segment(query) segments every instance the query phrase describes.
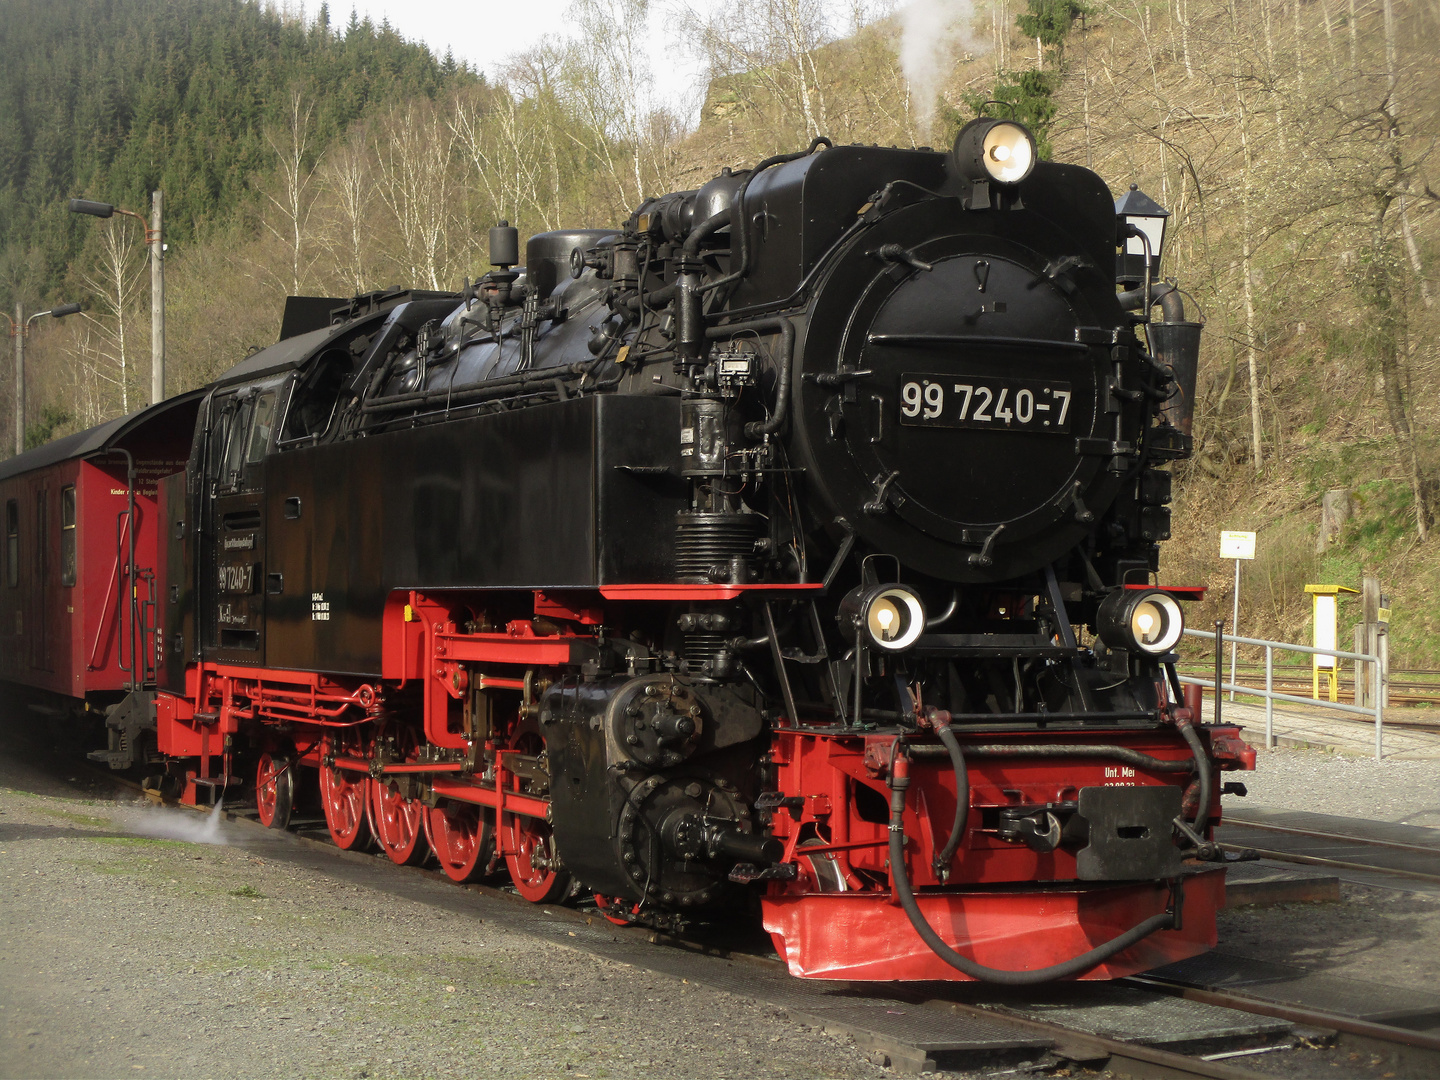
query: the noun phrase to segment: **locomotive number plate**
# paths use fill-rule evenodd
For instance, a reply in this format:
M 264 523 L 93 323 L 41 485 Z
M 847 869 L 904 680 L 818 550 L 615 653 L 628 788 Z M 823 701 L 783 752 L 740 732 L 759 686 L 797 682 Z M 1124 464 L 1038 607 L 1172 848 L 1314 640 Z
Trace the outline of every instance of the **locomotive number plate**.
M 909 426 L 1017 430 L 1066 433 L 1070 430 L 1072 391 L 1069 382 L 997 378 L 970 379 L 936 373 L 906 373 L 901 376 L 900 403 L 900 424 Z

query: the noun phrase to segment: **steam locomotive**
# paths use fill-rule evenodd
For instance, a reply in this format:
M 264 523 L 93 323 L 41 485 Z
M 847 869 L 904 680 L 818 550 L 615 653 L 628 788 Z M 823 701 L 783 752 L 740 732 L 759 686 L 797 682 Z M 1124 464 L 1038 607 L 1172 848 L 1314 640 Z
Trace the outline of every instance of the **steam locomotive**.
M 1218 772 L 1254 766 L 1237 728 L 1201 724 L 1174 674 L 1187 590 L 1152 585 L 1169 527 L 1170 463 L 1187 455 L 1199 331 L 1172 285 L 1155 280 L 1156 254 L 1090 170 L 1036 160 L 1034 137 L 1019 123 L 983 118 L 963 129 L 951 152 L 814 144 L 642 203 L 618 230 L 563 230 L 520 239 L 505 222 L 489 232 L 491 271 L 458 293 L 389 290 L 347 299 L 291 298 L 278 344 L 252 355 L 209 387 L 6 463 L 7 568 L 0 627 L 15 632 L 0 677 L 43 685 L 104 711 L 109 747 L 93 755 L 192 805 L 252 795 L 263 823 L 283 829 L 312 780 L 336 845 L 377 845 L 398 864 L 433 858 L 457 882 L 505 870 L 525 899 L 556 903 L 583 893 L 615 921 L 673 929 L 751 914 L 755 908 L 795 976 L 853 980 L 979 979 L 1007 983 L 1123 977 L 1212 947 L 1225 870 L 1211 833 L 1220 813 Z

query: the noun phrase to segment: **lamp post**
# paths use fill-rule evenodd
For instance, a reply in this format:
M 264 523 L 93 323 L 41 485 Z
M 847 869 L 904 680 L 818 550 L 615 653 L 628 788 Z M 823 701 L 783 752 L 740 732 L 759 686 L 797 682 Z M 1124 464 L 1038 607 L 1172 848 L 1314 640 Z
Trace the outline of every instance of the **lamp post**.
M 14 341 L 15 363 L 15 451 L 17 455 L 24 451 L 25 423 L 24 346 L 24 342 L 32 323 L 37 319 L 48 315 L 54 318 L 60 318 L 81 311 L 80 303 L 65 303 L 48 310 L 35 313 L 26 318 L 23 311 L 23 303 L 17 300 L 13 320 L 6 316 L 10 324 L 10 334 Z
M 104 203 L 80 199 L 69 200 L 69 211 L 106 219 L 118 213 L 139 220 L 145 228 L 145 241 L 150 251 L 152 336 L 152 375 L 151 404 L 157 404 L 165 399 L 164 288 L 164 245 L 162 235 L 163 191 L 152 191 L 152 212 L 149 224 L 140 214 Z

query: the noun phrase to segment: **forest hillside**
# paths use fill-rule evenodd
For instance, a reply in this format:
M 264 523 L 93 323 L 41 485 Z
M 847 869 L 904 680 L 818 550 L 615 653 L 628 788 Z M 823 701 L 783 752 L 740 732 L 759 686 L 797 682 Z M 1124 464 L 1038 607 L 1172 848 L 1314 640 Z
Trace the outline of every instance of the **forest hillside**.
M 736 0 L 715 17 L 646 0 L 575 0 L 567 37 L 547 38 L 491 81 L 367 23 L 332 26 L 325 9 L 308 21 L 244 0 L 10 0 L 0 33 L 7 64 L 0 76 L 0 300 L 6 310 L 84 298 L 86 314 L 35 328 L 26 424 L 33 442 L 140 406 L 149 392 L 148 285 L 136 222 L 69 217 L 63 199 L 82 195 L 144 210 L 151 187 L 166 189 L 169 392 L 200 384 L 275 337 L 286 293 L 342 295 L 394 284 L 454 288 L 486 269 L 485 228 L 503 216 L 523 230 L 614 224 L 643 196 L 699 184 L 724 165 L 742 166 L 825 133 L 838 141 L 943 147 L 977 110 L 1017 116 L 1034 126 L 1048 155 L 1093 167 L 1118 195 L 1134 182 L 1172 212 L 1165 264 L 1205 321 L 1194 460 L 1177 467 L 1175 527 L 1163 579 L 1212 587 L 1192 623 L 1230 614 L 1232 566 L 1217 557 L 1219 529 L 1257 530 L 1260 552 L 1242 582 L 1242 632 L 1302 641 L 1309 634 L 1306 583 L 1379 575 L 1392 600 L 1396 664 L 1440 667 L 1440 536 L 1433 532 L 1440 495 L 1440 280 L 1440 186 L 1434 145 L 1440 128 L 1440 1 L 1413 0 L 917 0 L 899 9 L 826 0 Z M 653 32 L 662 9 L 709 72 L 697 123 L 658 98 L 652 72 L 667 59 Z M 1328 490 L 1347 491 L 1351 517 L 1327 544 L 1319 544 L 1320 500 Z M 0 445 L 10 446 L 8 406 L 0 417 Z

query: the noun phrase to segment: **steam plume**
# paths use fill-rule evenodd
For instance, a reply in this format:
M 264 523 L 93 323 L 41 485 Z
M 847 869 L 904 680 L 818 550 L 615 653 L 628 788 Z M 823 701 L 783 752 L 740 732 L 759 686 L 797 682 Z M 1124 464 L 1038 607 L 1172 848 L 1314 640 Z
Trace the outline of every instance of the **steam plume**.
M 911 90 L 912 106 L 917 120 L 916 129 L 922 136 L 928 132 L 933 121 L 936 97 L 950 71 L 956 51 L 962 46 L 968 51 L 979 51 L 971 29 L 975 13 L 973 0 L 912 0 L 900 11 L 901 37 L 899 54 L 902 71 Z

